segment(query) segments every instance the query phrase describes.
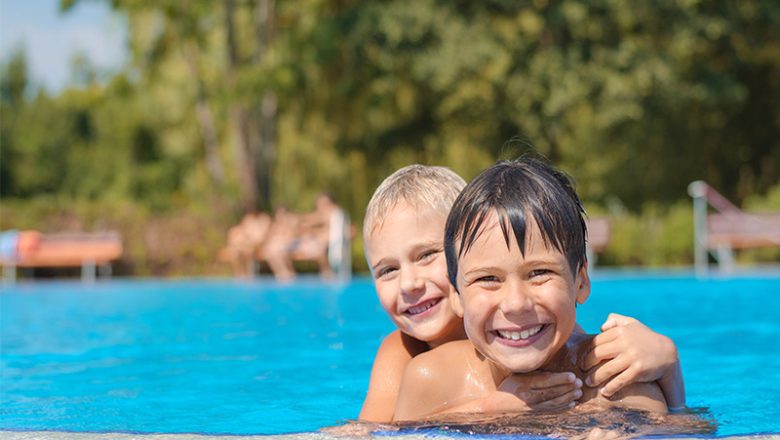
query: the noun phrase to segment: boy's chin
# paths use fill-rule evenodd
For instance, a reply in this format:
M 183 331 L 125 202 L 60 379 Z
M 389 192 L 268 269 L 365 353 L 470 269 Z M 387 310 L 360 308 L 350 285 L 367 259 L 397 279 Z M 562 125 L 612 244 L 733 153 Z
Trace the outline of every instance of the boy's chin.
M 407 335 L 422 342 L 431 343 L 441 338 L 444 331 L 437 327 L 433 326 L 430 328 L 423 328 L 407 329 L 405 332 Z
M 545 359 L 530 363 L 528 362 L 511 363 L 507 365 L 505 364 L 506 368 L 513 373 L 529 373 L 537 370 L 541 368 L 545 365 Z
M 543 353 L 537 353 L 529 356 L 527 353 L 523 355 L 511 356 L 491 356 L 490 358 L 492 362 L 513 373 L 528 373 L 542 368 L 550 358 Z

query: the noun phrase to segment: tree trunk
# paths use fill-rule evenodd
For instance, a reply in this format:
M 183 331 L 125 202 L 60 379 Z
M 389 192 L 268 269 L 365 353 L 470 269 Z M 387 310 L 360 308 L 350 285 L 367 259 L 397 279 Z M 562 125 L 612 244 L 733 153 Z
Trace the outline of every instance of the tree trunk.
M 254 125 L 254 147 L 256 171 L 261 192 L 260 197 L 260 205 L 270 210 L 272 190 L 274 162 L 275 162 L 277 101 L 276 94 L 271 90 L 266 90 L 259 107 L 259 112 L 255 110 L 256 118 Z M 253 58 L 254 64 L 259 64 L 267 49 L 275 37 L 275 0 L 256 0 L 254 10 L 256 43 Z
M 258 206 L 257 195 L 257 178 L 255 166 L 255 157 L 253 153 L 251 137 L 249 126 L 249 114 L 242 104 L 235 101 L 230 107 L 230 123 L 233 141 L 234 158 L 239 187 L 240 198 L 242 206 L 245 212 L 251 212 L 256 210 Z M 235 93 L 235 81 L 236 71 L 240 66 L 234 20 L 235 0 L 225 0 L 225 15 L 228 61 L 227 77 L 229 90 Z
M 236 165 L 236 174 L 238 180 L 241 204 L 244 212 L 252 212 L 257 210 L 257 180 L 255 170 L 255 158 L 247 148 L 248 141 L 250 137 L 249 128 L 249 118 L 246 110 L 239 104 L 232 104 L 230 112 L 230 122 L 233 141 L 234 158 Z
M 259 142 L 257 167 L 257 171 L 261 186 L 261 202 L 265 207 L 270 208 L 273 180 L 273 173 L 275 161 L 276 145 L 276 127 L 277 99 L 275 93 L 267 90 L 263 97 L 260 114 L 256 126 L 259 131 Z
M 205 87 L 199 68 L 199 57 L 198 52 L 193 43 L 190 42 L 185 44 L 183 52 L 186 61 L 191 74 L 196 84 L 196 114 L 204 144 L 205 149 L 207 169 L 213 182 L 220 186 L 224 184 L 224 171 L 222 163 L 219 156 L 219 144 L 216 133 L 216 130 Z

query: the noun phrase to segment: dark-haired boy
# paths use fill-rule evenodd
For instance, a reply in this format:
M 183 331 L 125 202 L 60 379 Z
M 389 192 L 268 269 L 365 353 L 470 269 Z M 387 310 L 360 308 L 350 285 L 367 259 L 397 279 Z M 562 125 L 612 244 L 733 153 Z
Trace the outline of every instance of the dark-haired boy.
M 394 420 L 410 420 L 469 407 L 469 403 L 494 395 L 508 376 L 519 373 L 571 371 L 584 380 L 587 373 L 581 368 L 592 348 L 594 336 L 573 333 L 576 323 L 575 304 L 584 302 L 590 293 L 585 247 L 586 230 L 581 203 L 568 177 L 536 158 L 515 161 L 498 163 L 473 180 L 457 198 L 447 220 L 444 244 L 450 281 L 453 286 L 450 302 L 456 314 L 463 318 L 468 340 L 451 342 L 419 355 L 410 361 L 403 377 L 394 415 Z M 597 389 L 585 386 L 578 400 L 582 404 L 618 405 L 660 412 L 667 411 L 667 404 L 657 382 L 629 384 L 610 399 L 603 397 Z

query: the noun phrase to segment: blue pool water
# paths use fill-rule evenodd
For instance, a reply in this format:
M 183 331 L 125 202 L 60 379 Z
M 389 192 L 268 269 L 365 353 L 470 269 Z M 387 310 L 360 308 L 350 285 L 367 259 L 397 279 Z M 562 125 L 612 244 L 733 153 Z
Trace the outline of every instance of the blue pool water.
M 355 418 L 362 403 L 375 350 L 392 325 L 381 310 L 369 279 L 359 279 L 343 286 L 325 285 L 312 279 L 281 287 L 268 280 L 241 282 L 217 280 L 161 281 L 114 281 L 85 286 L 74 282 L 39 282 L 0 287 L 0 430 L 51 430 L 99 432 L 273 434 L 313 431 Z M 684 274 L 595 274 L 591 299 L 578 309 L 578 321 L 588 332 L 595 332 L 610 311 L 637 317 L 657 331 L 671 336 L 679 346 L 686 383 L 689 407 L 705 407 L 718 424 L 717 435 L 780 433 L 780 272 L 700 281 Z

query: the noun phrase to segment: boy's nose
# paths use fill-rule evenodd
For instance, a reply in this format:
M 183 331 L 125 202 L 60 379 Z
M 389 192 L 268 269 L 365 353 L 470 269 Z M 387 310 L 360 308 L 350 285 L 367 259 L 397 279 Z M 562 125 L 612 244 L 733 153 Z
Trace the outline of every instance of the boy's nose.
M 409 294 L 414 294 L 419 292 L 423 290 L 424 285 L 424 281 L 422 277 L 421 278 L 415 269 L 409 268 L 405 268 L 401 270 L 400 284 L 401 292 Z
M 502 296 L 500 305 L 502 310 L 505 314 L 511 314 L 524 312 L 533 309 L 534 304 L 533 300 L 521 282 L 511 282 L 506 284 L 506 290 Z

